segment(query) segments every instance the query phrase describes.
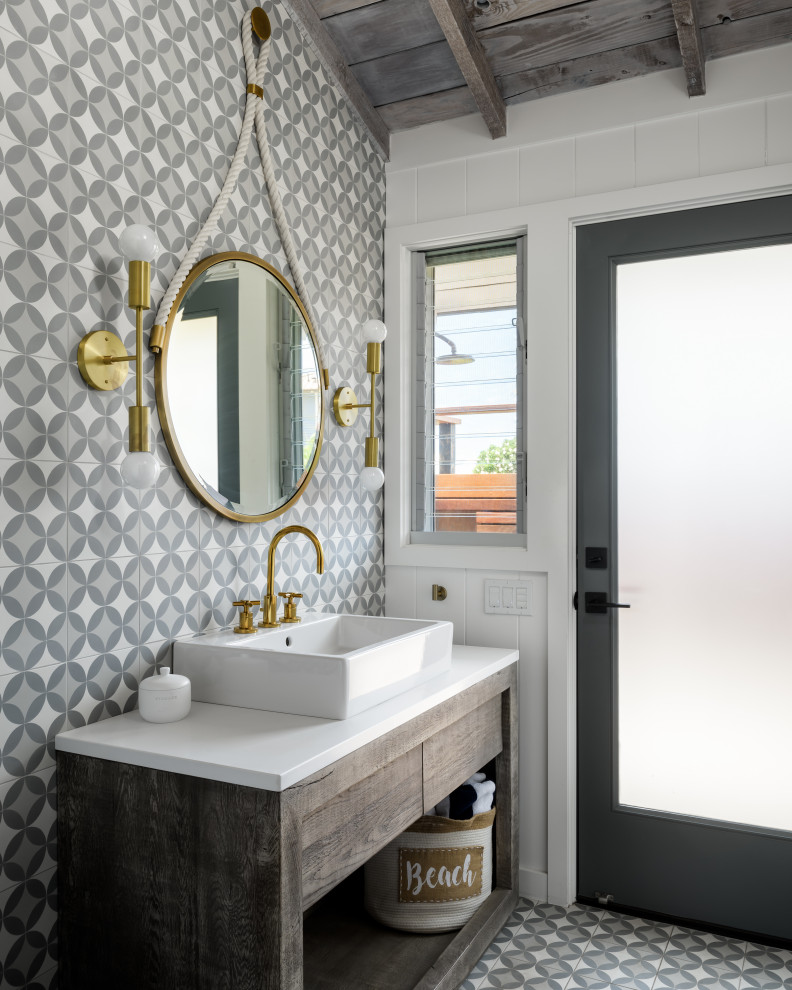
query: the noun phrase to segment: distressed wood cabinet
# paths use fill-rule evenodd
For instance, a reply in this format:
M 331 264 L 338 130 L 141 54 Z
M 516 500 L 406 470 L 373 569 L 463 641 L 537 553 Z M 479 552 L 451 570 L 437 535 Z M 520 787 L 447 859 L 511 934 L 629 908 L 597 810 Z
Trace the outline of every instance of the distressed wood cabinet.
M 446 990 L 458 986 L 508 917 L 517 899 L 517 664 L 513 663 L 281 793 L 58 751 L 59 815 L 60 990 L 145 990 L 342 990 Z M 382 928 L 363 914 L 358 867 L 473 772 L 494 761 L 496 777 L 494 892 L 462 930 L 442 935 L 411 935 Z

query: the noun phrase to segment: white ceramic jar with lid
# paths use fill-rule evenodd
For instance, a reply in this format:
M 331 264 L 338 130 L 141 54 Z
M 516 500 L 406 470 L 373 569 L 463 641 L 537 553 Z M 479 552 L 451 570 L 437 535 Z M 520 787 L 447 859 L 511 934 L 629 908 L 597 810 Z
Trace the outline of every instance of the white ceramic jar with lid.
M 139 710 L 142 718 L 147 721 L 161 723 L 181 720 L 189 714 L 191 705 L 191 686 L 188 677 L 171 673 L 170 667 L 162 667 L 159 672 L 141 682 L 139 686 Z

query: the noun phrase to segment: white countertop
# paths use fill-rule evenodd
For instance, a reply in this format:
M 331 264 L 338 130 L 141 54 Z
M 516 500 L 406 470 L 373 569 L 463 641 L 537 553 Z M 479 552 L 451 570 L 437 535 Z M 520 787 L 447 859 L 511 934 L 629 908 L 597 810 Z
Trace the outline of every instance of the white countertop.
M 273 791 L 282 791 L 518 660 L 517 650 L 454 645 L 451 669 L 408 691 L 346 720 L 334 720 L 194 702 L 189 716 L 178 722 L 159 724 L 144 721 L 136 711 L 61 733 L 56 738 L 56 750 Z

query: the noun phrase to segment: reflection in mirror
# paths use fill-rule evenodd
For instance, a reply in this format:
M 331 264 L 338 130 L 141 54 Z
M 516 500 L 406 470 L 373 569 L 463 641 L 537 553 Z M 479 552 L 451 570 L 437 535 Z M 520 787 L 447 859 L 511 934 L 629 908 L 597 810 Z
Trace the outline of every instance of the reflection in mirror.
M 201 263 L 171 317 L 164 354 L 161 389 L 168 418 L 167 438 L 185 480 L 210 505 L 233 518 L 261 517 L 281 512 L 309 478 L 321 441 L 322 401 L 317 351 L 306 319 L 293 294 L 275 272 L 257 259 L 239 255 Z

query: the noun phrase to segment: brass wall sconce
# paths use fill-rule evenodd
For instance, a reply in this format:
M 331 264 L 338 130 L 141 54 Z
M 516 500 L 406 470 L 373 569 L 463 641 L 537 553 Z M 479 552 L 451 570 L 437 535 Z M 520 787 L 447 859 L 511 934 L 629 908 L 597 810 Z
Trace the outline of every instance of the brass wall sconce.
M 350 427 L 357 417 L 357 409 L 362 408 L 370 408 L 370 431 L 365 443 L 365 465 L 361 472 L 361 484 L 367 490 L 373 492 L 381 488 L 384 482 L 384 474 L 378 465 L 379 453 L 379 439 L 375 434 L 375 394 L 376 374 L 381 373 L 381 346 L 387 334 L 387 329 L 382 321 L 372 319 L 363 324 L 362 331 L 363 340 L 367 345 L 367 372 L 371 376 L 370 395 L 370 403 L 358 403 L 356 393 L 348 386 L 342 386 L 336 391 L 333 401 L 333 408 L 336 421 L 342 427 Z
M 136 362 L 136 404 L 129 408 L 129 451 L 121 466 L 121 474 L 127 484 L 140 489 L 154 486 L 161 467 L 150 447 L 150 424 L 149 408 L 143 404 L 143 350 L 142 329 L 143 311 L 150 308 L 150 266 L 159 251 L 159 245 L 153 232 L 144 226 L 135 224 L 127 228 L 118 240 L 122 253 L 129 263 L 129 282 L 128 305 L 136 311 L 136 347 L 134 355 L 128 354 L 120 338 L 110 331 L 91 331 L 83 337 L 78 347 L 78 366 L 84 380 L 93 388 L 104 391 L 116 389 L 127 379 L 129 362 Z

